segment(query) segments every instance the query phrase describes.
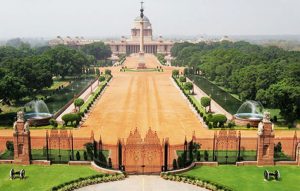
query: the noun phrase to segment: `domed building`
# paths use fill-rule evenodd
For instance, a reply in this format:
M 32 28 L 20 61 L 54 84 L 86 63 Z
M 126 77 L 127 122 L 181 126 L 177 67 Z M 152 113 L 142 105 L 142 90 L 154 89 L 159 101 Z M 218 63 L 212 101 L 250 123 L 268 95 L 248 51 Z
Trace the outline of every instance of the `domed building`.
M 133 27 L 131 29 L 131 34 L 130 38 L 128 38 L 122 37 L 120 41 L 111 41 L 105 43 L 109 45 L 110 45 L 113 54 L 117 55 L 122 54 L 126 54 L 139 53 L 140 47 L 140 23 L 142 18 L 139 16 L 134 19 L 133 23 Z M 143 22 L 144 44 L 144 52 L 147 53 L 152 53 L 154 54 L 159 53 L 167 55 L 170 54 L 171 49 L 174 43 L 171 41 L 164 40 L 161 36 L 158 39 L 154 40 L 153 35 L 152 26 L 150 20 L 145 15 L 143 18 Z
M 153 32 L 151 23 L 147 16 L 143 16 L 143 19 L 139 16 L 134 19 L 133 24 L 131 30 L 131 36 L 128 38 L 122 36 L 120 40 L 116 40 L 106 41 L 105 44 L 109 45 L 112 51 L 112 56 L 116 56 L 122 54 L 126 54 L 139 53 L 140 49 L 140 36 L 141 20 L 143 20 L 143 26 L 144 46 L 144 53 L 150 53 L 154 54 L 158 53 L 162 54 L 169 55 L 174 42 L 165 40 L 160 36 L 156 39 L 153 38 Z M 101 40 L 88 40 L 81 37 L 77 37 L 73 38 L 69 37 L 65 38 L 58 36 L 57 38 L 49 41 L 49 46 L 53 46 L 61 44 L 72 46 L 77 46 L 75 47 L 81 46 L 95 42 L 99 42 Z

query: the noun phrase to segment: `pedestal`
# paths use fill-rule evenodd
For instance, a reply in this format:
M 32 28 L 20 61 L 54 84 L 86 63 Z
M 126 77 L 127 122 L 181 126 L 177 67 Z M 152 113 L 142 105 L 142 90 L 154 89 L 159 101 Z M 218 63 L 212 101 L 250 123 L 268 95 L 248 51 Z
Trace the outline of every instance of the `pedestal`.
M 141 52 L 139 54 L 139 62 L 137 68 L 138 69 L 146 69 L 147 68 L 145 62 L 144 58 L 144 54 L 145 53 Z
M 14 163 L 16 164 L 29 165 L 30 163 L 30 154 L 31 150 L 30 145 L 31 147 L 30 140 L 30 131 L 26 131 L 25 126 L 25 122 L 23 121 L 17 121 L 15 124 L 15 132 L 13 133 L 14 151 Z
M 270 122 L 262 122 L 263 128 L 262 134 L 258 136 L 258 142 L 257 161 L 257 165 L 261 166 L 264 165 L 274 165 L 274 138 L 275 136 L 272 127 L 272 123 Z

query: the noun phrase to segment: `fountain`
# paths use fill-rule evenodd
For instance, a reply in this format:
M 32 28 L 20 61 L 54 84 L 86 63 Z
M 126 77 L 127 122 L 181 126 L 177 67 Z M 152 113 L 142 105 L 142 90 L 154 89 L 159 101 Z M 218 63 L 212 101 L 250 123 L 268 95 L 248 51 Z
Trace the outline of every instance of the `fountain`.
M 29 125 L 38 126 L 44 125 L 48 125 L 49 124 L 49 120 L 52 118 L 52 114 L 50 114 L 47 106 L 43 100 L 34 100 L 36 101 L 32 101 L 24 105 L 25 119 L 26 120 L 29 122 Z
M 259 122 L 263 119 L 263 107 L 260 102 L 258 102 L 251 100 L 247 100 L 241 105 L 236 113 L 233 117 L 234 122 L 238 125 L 247 125 L 249 122 L 250 126 L 252 126 L 257 127 Z

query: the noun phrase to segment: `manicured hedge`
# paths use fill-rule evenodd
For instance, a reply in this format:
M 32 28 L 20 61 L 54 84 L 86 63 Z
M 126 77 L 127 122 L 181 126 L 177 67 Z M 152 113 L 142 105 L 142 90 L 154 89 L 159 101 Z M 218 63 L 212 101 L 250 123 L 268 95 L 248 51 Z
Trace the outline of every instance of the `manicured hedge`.
M 232 191 L 234 190 L 230 188 L 211 181 L 205 180 L 198 178 L 190 176 L 180 175 L 172 175 L 167 173 L 163 173 L 162 172 L 161 177 L 167 180 L 175 181 L 180 182 L 182 182 L 195 185 L 196 186 L 208 189 L 208 190 L 217 191 Z
M 68 125 L 69 121 L 70 122 L 73 124 L 75 122 L 77 123 L 74 125 L 78 125 L 81 120 L 81 115 L 77 113 L 69 113 L 67 114 L 66 114 L 62 116 L 62 120 L 64 121 L 64 125 Z
M 123 174 L 107 175 L 109 174 L 98 174 L 100 175 L 95 175 L 83 178 L 81 178 L 68 182 L 52 187 L 51 191 L 70 191 L 84 187 L 95 184 L 99 184 L 100 183 L 114 181 L 123 180 L 125 177 L 125 175 Z

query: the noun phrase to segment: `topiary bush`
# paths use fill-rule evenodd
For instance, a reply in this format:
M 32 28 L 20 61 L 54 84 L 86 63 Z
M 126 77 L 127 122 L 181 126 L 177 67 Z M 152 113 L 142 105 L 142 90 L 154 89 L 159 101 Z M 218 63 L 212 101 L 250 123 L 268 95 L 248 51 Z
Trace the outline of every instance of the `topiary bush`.
M 249 128 L 251 127 L 250 123 L 247 123 L 246 127 Z
M 54 128 L 57 128 L 58 124 L 58 122 L 54 119 L 53 118 L 49 120 L 49 124 Z
M 215 125 L 215 123 L 218 124 L 219 127 L 224 127 L 225 122 L 226 124 L 227 118 L 225 115 L 221 114 L 216 114 L 214 115 L 213 115 L 210 121 L 212 121 Z
M 205 108 L 206 111 L 206 107 L 209 107 L 211 103 L 211 98 L 207 97 L 201 97 L 200 101 L 202 106 Z
M 105 81 L 105 77 L 104 76 L 100 76 L 98 79 L 100 83 L 101 82 Z
M 84 104 L 84 100 L 80 98 L 78 98 L 74 100 L 74 103 L 75 107 L 79 107 L 79 111 L 80 109 L 80 107 Z
M 81 116 L 79 114 L 75 113 L 69 113 L 67 114 L 66 114 L 62 116 L 62 120 L 64 121 L 64 126 L 67 126 L 70 121 L 72 126 L 73 124 L 74 126 L 74 127 L 78 125 L 81 120 Z M 75 121 L 75 125 L 74 123 Z

